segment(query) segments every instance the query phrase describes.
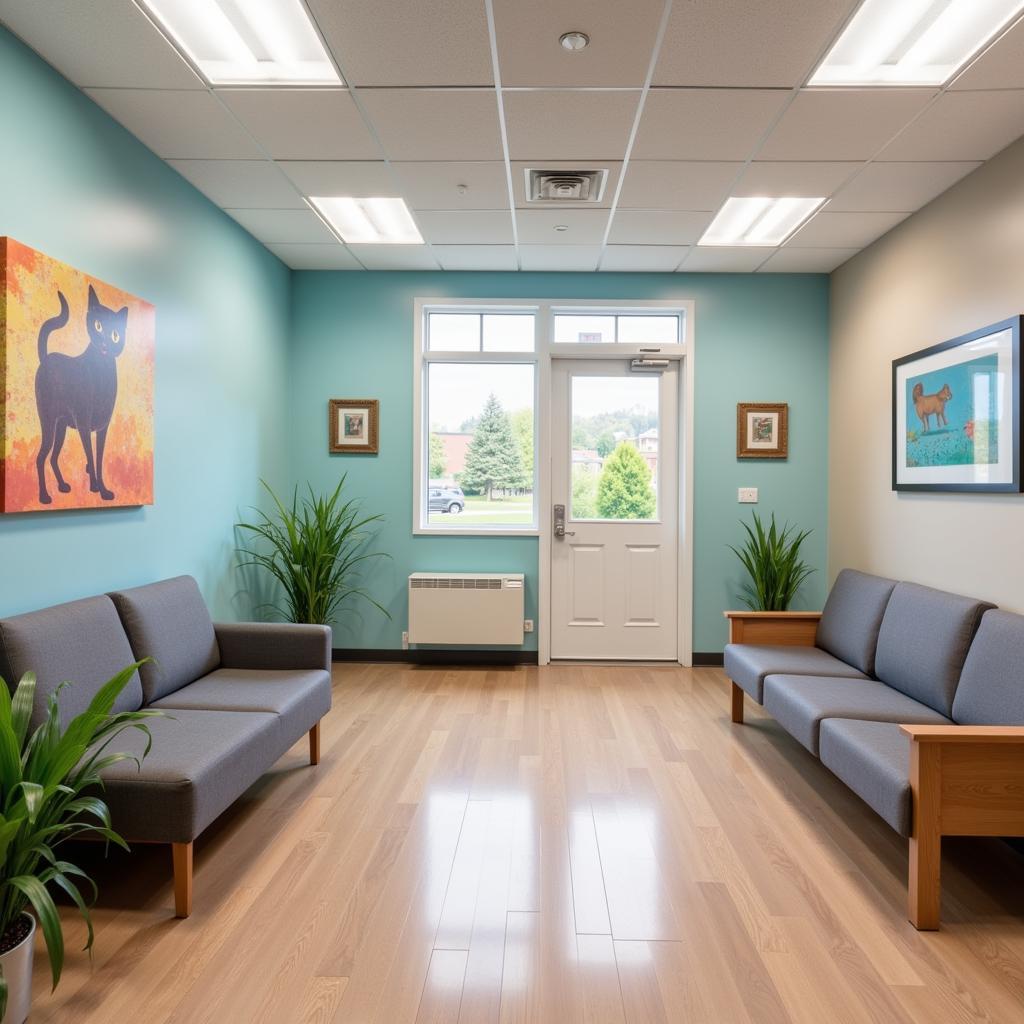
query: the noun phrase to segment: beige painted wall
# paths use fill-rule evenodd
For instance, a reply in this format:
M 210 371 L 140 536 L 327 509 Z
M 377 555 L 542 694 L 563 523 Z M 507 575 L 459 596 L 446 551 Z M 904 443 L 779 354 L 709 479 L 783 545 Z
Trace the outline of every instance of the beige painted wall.
M 1009 609 L 1024 613 L 1024 496 L 896 493 L 891 490 L 891 360 L 1024 311 L 1024 140 L 1020 140 L 838 270 L 832 280 L 830 391 L 830 458 L 829 575 L 848 566 L 989 599 Z

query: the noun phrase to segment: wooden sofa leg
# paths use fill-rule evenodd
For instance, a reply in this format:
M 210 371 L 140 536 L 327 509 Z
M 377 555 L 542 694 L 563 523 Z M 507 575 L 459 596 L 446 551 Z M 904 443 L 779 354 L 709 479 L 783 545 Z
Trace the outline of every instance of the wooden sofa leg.
M 733 723 L 744 723 L 744 690 L 734 682 L 730 681 L 731 687 L 731 719 Z
M 318 721 L 309 732 L 309 756 L 311 765 L 318 765 L 320 761 L 320 733 L 321 723 Z
M 936 744 L 924 744 L 911 742 L 911 782 L 913 806 L 913 829 L 909 844 L 908 914 L 911 923 L 919 930 L 938 930 L 940 918 L 941 884 L 940 875 L 941 857 L 941 748 Z
M 186 918 L 190 916 L 192 909 L 193 881 L 193 843 L 172 843 L 172 851 L 174 875 L 175 913 L 176 918 Z

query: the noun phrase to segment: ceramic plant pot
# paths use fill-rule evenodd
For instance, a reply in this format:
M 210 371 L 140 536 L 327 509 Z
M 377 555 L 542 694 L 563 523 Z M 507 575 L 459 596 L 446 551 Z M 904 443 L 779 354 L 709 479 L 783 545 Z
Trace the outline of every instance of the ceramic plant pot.
M 0 1024 L 25 1024 L 30 1012 L 32 976 L 36 925 L 35 918 L 29 914 L 23 914 L 31 922 L 28 934 L 17 946 L 0 956 L 0 967 L 6 980 L 8 989 L 7 1009 Z

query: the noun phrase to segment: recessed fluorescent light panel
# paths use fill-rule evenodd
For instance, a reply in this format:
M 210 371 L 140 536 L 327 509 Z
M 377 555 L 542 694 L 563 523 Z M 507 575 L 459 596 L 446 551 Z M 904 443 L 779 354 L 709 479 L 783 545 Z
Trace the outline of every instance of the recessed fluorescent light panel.
M 1024 0 L 865 0 L 810 80 L 811 86 L 860 85 L 940 85 L 947 81 L 1024 9 Z
M 398 244 L 425 244 L 402 198 L 391 198 L 311 197 L 310 201 L 347 243 Z
M 301 0 L 136 0 L 158 22 L 210 83 L 216 85 L 274 84 L 296 85 L 340 84 L 340 78 L 310 20 Z
M 825 202 L 825 198 L 785 197 L 729 197 L 698 243 L 703 246 L 779 246 L 792 234 Z

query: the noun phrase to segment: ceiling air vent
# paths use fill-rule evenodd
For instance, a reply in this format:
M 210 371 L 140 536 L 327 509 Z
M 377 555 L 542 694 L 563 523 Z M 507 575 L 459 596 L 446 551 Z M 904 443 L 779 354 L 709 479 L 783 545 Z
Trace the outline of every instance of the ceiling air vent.
M 607 180 L 607 169 L 589 170 L 548 170 L 528 168 L 524 171 L 526 175 L 526 192 L 529 201 L 557 204 L 595 203 L 601 200 Z

